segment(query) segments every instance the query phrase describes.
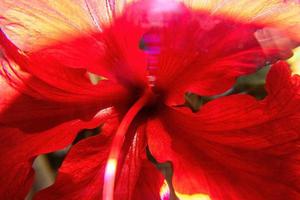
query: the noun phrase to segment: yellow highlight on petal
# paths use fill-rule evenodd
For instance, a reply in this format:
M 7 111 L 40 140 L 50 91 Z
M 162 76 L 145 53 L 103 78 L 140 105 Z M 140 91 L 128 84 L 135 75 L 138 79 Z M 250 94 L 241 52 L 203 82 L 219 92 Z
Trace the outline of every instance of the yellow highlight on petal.
M 160 194 L 161 200 L 168 199 L 169 193 L 170 195 L 169 187 L 166 181 L 164 181 L 164 182 L 160 189 Z
M 204 194 L 195 194 L 189 195 L 185 194 L 181 194 L 177 192 L 176 193 L 177 197 L 181 200 L 211 200 L 209 196 Z
M 85 4 L 78 0 L 53 0 L 49 1 L 43 0 L 21 0 L 15 1 L 7 0 L 0 0 L 0 11 L 3 18 L 0 22 L 1 28 L 17 46 L 23 50 L 28 51 L 34 50 L 58 41 L 67 39 L 93 31 L 96 29 L 95 24 L 86 8 Z M 102 9 L 106 7 L 98 5 L 98 7 Z
M 293 74 L 297 74 L 300 75 L 300 47 L 298 47 L 293 50 L 294 55 L 288 60 L 288 62 L 291 66 L 291 67 Z
M 300 8 L 300 4 L 292 1 L 285 2 L 281 0 L 237 0 L 202 0 L 204 1 L 196 0 L 180 0 L 193 9 L 198 10 L 202 10 L 210 12 L 213 15 L 223 15 L 230 18 L 243 22 L 249 22 L 266 26 L 270 26 L 278 29 L 283 31 L 296 40 L 300 41 L 300 36 L 299 32 L 300 26 L 300 20 L 299 16 Z
M 211 200 L 209 196 L 208 195 L 199 193 L 195 194 L 183 194 L 176 191 L 175 192 L 176 196 L 181 200 Z M 165 180 L 162 186 L 161 185 L 160 194 L 161 200 L 169 199 L 168 198 L 168 197 L 170 194 L 168 183 Z

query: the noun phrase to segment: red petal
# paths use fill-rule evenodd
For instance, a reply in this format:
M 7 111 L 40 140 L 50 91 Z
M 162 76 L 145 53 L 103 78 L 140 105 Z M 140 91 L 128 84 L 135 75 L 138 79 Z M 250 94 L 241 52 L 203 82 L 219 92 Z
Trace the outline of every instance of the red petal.
M 167 93 L 167 104 L 181 104 L 184 100 L 184 93 L 188 91 L 207 96 L 219 94 L 224 92 L 232 87 L 237 77 L 243 75 L 251 73 L 264 66 L 281 58 L 286 58 L 291 56 L 291 50 L 295 45 L 292 40 L 296 38 L 289 39 L 290 34 L 283 30 L 284 24 L 278 17 L 271 23 L 264 22 L 260 17 L 266 15 L 271 19 L 268 12 L 268 7 L 279 10 L 271 11 L 273 17 L 276 17 L 276 12 L 297 27 L 300 25 L 300 21 L 296 19 L 299 9 L 294 9 L 289 5 L 287 11 L 292 11 L 288 14 L 284 14 L 278 9 L 281 4 L 272 2 L 269 3 L 265 1 L 252 3 L 244 14 L 248 16 L 247 21 L 243 16 L 239 16 L 235 9 L 244 5 L 249 1 L 235 2 L 221 2 L 217 1 L 203 2 L 198 2 L 188 1 L 200 6 L 203 4 L 204 10 L 194 10 L 190 8 L 185 8 L 182 4 L 170 1 L 166 4 L 170 3 L 170 7 L 164 8 L 163 1 L 142 1 L 133 5 L 135 20 L 145 27 L 153 22 L 155 28 L 149 29 L 155 40 L 148 42 L 155 52 L 150 57 L 156 60 L 154 66 L 149 57 L 148 67 L 157 69 L 149 70 L 159 91 L 163 91 Z M 230 14 L 231 3 L 236 15 L 226 15 L 225 10 Z M 262 32 L 269 32 L 265 29 L 271 30 L 269 35 L 258 34 Z M 210 3 L 214 6 L 209 7 Z
M 34 52 L 30 55 L 35 62 L 37 66 L 43 66 L 46 60 L 48 65 L 54 61 L 71 68 L 77 68 L 86 69 L 89 71 L 114 81 L 118 81 L 127 84 L 137 84 L 135 85 L 145 84 L 146 68 L 146 62 L 145 55 L 141 49 L 139 49 L 139 43 L 145 30 L 127 19 L 127 17 L 122 17 L 114 22 L 112 26 L 106 28 L 100 33 L 92 33 L 89 35 L 83 35 L 66 40 L 61 41 L 47 46 L 38 51 Z
M 104 125 L 102 132 L 97 136 L 89 138 L 78 143 L 71 150 L 60 169 L 57 179 L 54 185 L 38 193 L 35 199 L 56 199 L 60 198 L 67 199 L 82 199 L 82 198 L 91 200 L 102 199 L 102 191 L 105 166 L 109 152 L 112 134 L 117 129 L 117 123 L 112 121 Z M 131 143 L 125 143 L 128 149 L 128 153 L 124 153 L 122 164 L 119 167 L 119 172 L 115 192 L 115 199 L 125 200 L 138 199 L 143 196 L 146 199 L 159 199 L 159 187 L 161 186 L 163 179 L 161 174 L 145 160 L 145 153 L 144 132 L 139 132 L 135 137 L 134 141 Z
M 93 85 L 88 78 L 85 70 L 68 68 L 64 63 L 50 56 L 53 53 L 45 52 L 47 53 L 37 52 L 29 54 L 24 54 L 0 31 L 0 43 L 4 54 L 0 61 L 2 74 L 16 87 L 21 90 L 30 90 L 30 93 L 37 93 L 44 98 L 48 98 L 55 101 L 72 102 L 82 102 L 87 103 L 87 101 L 101 104 L 101 101 L 107 102 L 103 104 L 109 105 L 116 101 L 122 100 L 124 96 L 128 96 L 128 91 L 121 85 L 107 81 L 103 81 L 97 85 Z M 23 70 L 29 71 L 29 73 L 22 71 Z M 69 54 L 67 51 L 63 53 Z
M 145 32 L 145 29 L 133 21 L 130 11 L 128 11 L 125 15 L 115 21 L 110 28 L 104 30 L 103 37 L 105 44 L 106 52 L 104 57 L 102 61 L 104 66 L 106 70 L 114 74 L 115 78 L 122 82 L 126 84 L 134 84 L 142 88 L 146 83 L 146 55 L 139 47 L 140 42 L 142 37 Z M 101 68 L 95 66 L 91 71 L 93 71 L 100 75 L 105 71 Z
M 299 171 L 300 167 L 299 156 L 299 133 L 300 127 L 298 122 L 300 118 L 299 113 L 299 86 L 300 80 L 298 76 L 290 77 L 290 72 L 286 63 L 279 63 L 273 67 L 268 76 L 267 83 L 268 97 L 262 101 L 258 101 L 246 95 L 234 95 L 215 100 L 205 105 L 199 113 L 193 113 L 170 108 L 161 113 L 161 118 L 148 121 L 148 137 L 150 150 L 159 161 L 172 161 L 174 169 L 174 177 L 173 181 L 175 189 L 181 193 L 191 194 L 196 193 L 202 193 L 209 194 L 212 200 L 227 199 L 237 200 L 241 199 L 250 200 L 266 200 L 288 199 L 295 200 L 300 198 L 300 186 Z
M 276 59 L 278 52 L 273 46 L 264 46 L 264 51 L 261 47 L 261 44 L 258 42 L 255 33 L 261 28 L 254 24 L 248 23 L 244 23 L 228 19 L 223 16 L 212 16 L 208 13 L 199 13 L 193 12 L 179 15 L 183 20 L 173 20 L 161 34 L 161 43 L 162 49 L 159 58 L 159 63 L 160 67 L 157 70 L 157 84 L 160 89 L 167 92 L 168 96 L 167 101 L 168 104 L 181 104 L 184 100 L 184 93 L 188 91 L 207 96 L 219 94 L 224 92 L 232 87 L 237 77 L 243 75 L 251 73 L 265 65 L 270 61 Z M 269 56 L 264 53 L 269 50 L 273 53 Z
M 79 131 L 86 128 L 93 128 L 97 127 L 106 120 L 111 117 L 112 117 L 107 110 L 99 113 L 93 120 L 85 122 L 78 120 L 74 120 L 60 124 L 60 125 L 42 132 L 31 134 L 24 134 L 18 129 L 1 126 L 0 131 L 1 152 L 0 161 L 1 166 L 0 171 L 0 197 L 4 199 L 24 199 L 31 185 L 33 172 L 31 167 L 33 159 L 38 155 L 59 150 L 64 148 L 73 142 L 73 140 Z
M 163 176 L 160 172 L 147 158 L 145 149 L 146 149 L 145 126 L 140 126 L 136 132 L 130 132 L 135 133 L 131 146 L 125 145 L 124 151 L 128 153 L 123 154 L 123 164 L 121 164 L 118 178 L 115 191 L 115 199 L 126 200 L 137 200 L 141 199 L 150 200 L 160 200 L 160 188 L 164 180 Z M 127 139 L 133 136 L 129 133 L 127 133 Z
M 140 173 L 132 196 L 132 200 L 138 200 L 142 199 L 147 200 L 159 200 L 161 199 L 159 195 L 160 188 L 162 184 L 164 179 L 162 175 L 154 165 L 148 161 L 144 160 L 141 165 Z
M 114 77 L 124 79 L 121 81 L 145 83 L 145 61 L 143 52 L 139 48 L 139 42 L 143 33 L 143 29 L 139 26 L 135 25 L 131 15 L 131 21 L 128 21 L 125 16 L 115 22 L 112 19 L 116 17 L 115 15 L 121 13 L 126 3 L 122 1 L 108 1 L 76 0 L 76 3 L 68 1 L 61 3 L 56 0 L 50 3 L 32 0 L 30 1 L 22 1 L 17 4 L 8 2 L 1 2 L 0 5 L 3 17 L 0 16 L 5 23 L 2 29 L 17 46 L 22 50 L 30 53 L 34 52 L 33 64 L 40 69 L 40 73 L 47 69 L 49 75 L 49 64 L 53 68 L 54 60 L 69 67 L 86 68 L 102 76 L 112 79 L 111 72 L 115 72 Z M 106 26 L 111 23 L 115 23 L 111 29 Z M 104 31 L 104 37 L 100 32 Z M 72 79 L 74 84 L 76 79 Z M 30 72 L 33 73 L 31 68 Z M 39 63 L 36 63 L 38 59 Z
M 110 134 L 112 133 L 105 133 L 103 136 L 101 132 L 100 135 L 86 139 L 80 142 L 73 147 L 67 156 L 60 169 L 59 168 L 58 176 L 54 184 L 48 188 L 40 192 L 36 195 L 35 199 L 57 199 L 61 198 L 66 199 L 101 199 L 103 179 L 103 175 L 106 161 L 111 139 Z
M 114 103 L 109 94 L 113 92 L 108 90 L 108 94 L 102 91 L 103 98 L 98 100 L 98 102 L 75 102 L 62 103 L 50 100 L 47 98 L 57 97 L 61 93 L 56 93 L 44 84 L 39 85 L 41 82 L 33 80 L 34 86 L 40 86 L 42 89 L 38 92 L 25 88 L 32 83 L 30 81 L 25 83 L 24 82 L 18 83 L 18 89 L 24 89 L 24 94 L 20 92 L 10 85 L 5 81 L 1 75 L 0 78 L 0 92 L 1 96 L 0 105 L 0 123 L 6 125 L 20 128 L 23 130 L 32 132 L 44 130 L 66 121 L 80 118 L 86 120 L 92 118 L 99 110 L 107 107 Z M 72 97 L 63 93 L 60 95 L 65 95 L 64 100 L 67 100 Z M 8 75 L 7 79 L 13 78 Z M 106 94 L 108 98 L 104 98 Z M 44 93 L 41 96 L 41 91 Z M 70 99 L 71 101 L 75 99 Z

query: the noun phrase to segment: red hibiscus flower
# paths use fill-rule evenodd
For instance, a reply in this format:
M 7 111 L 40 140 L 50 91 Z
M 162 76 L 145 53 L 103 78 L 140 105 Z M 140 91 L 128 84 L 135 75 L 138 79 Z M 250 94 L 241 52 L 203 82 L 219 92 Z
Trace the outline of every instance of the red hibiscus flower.
M 165 178 L 156 167 L 158 163 L 170 163 L 173 172 L 172 180 L 168 180 L 172 199 L 176 192 L 184 194 L 201 194 L 205 199 L 220 200 L 259 200 L 300 199 L 299 143 L 300 78 L 296 75 L 292 76 L 286 63 L 278 60 L 291 57 L 291 50 L 300 40 L 299 5 L 280 1 L 194 1 L 181 2 L 165 0 L 144 0 L 126 5 L 120 1 L 107 1 L 77 0 L 55 1 L 0 1 L 0 48 L 1 73 L 0 126 L 1 155 L 0 160 L 0 199 L 24 199 L 33 182 L 32 162 L 36 156 L 61 149 L 71 144 L 79 130 L 101 126 L 101 134 L 82 140 L 73 146 L 61 166 L 54 184 L 35 195 L 35 199 L 91 199 L 120 200 L 161 199 L 159 192 Z M 267 97 L 260 101 L 246 94 L 229 95 L 213 100 L 202 106 L 197 113 L 184 106 L 184 93 L 189 92 L 204 96 L 223 94 L 232 87 L 237 77 L 254 72 L 263 66 L 274 63 L 266 81 Z M 95 85 L 90 82 L 88 73 L 98 74 L 101 80 Z

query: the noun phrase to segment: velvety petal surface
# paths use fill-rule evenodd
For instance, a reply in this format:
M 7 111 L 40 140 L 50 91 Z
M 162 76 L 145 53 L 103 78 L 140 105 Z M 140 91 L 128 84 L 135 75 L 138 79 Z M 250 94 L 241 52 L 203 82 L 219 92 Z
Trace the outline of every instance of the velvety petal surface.
M 92 137 L 86 139 L 81 141 L 72 148 L 63 163 L 59 170 L 58 175 L 54 184 L 48 188 L 39 192 L 34 199 L 83 199 L 81 198 L 90 199 L 101 199 L 102 195 L 103 176 L 108 154 L 111 141 L 111 135 L 116 128 L 117 127 L 108 127 L 109 131 L 105 133 L 102 131 L 99 135 Z M 107 129 L 106 125 L 104 125 L 103 129 Z
M 115 190 L 115 199 L 126 200 L 136 200 L 140 199 L 153 200 L 160 200 L 160 188 L 164 181 L 164 177 L 154 164 L 149 161 L 146 153 L 146 149 L 147 145 L 145 128 L 144 124 L 140 125 L 135 125 L 133 124 L 130 129 L 126 136 L 126 140 L 133 142 L 126 142 L 122 150 L 123 154 L 120 160 L 119 173 L 117 178 L 117 182 Z M 133 131 L 136 129 L 134 126 L 138 126 L 137 131 Z
M 150 82 L 157 86 L 157 90 L 166 93 L 166 104 L 181 104 L 184 100 L 184 93 L 189 91 L 205 96 L 209 96 L 223 93 L 232 87 L 237 77 L 254 72 L 261 67 L 281 59 L 286 59 L 292 55 L 292 49 L 298 44 L 299 39 L 294 28 L 300 26 L 299 18 L 300 10 L 298 6 L 293 7 L 290 3 L 259 1 L 252 3 L 246 1 L 236 2 L 226 1 L 215 1 L 195 2 L 195 4 L 200 4 L 201 10 L 190 1 L 191 8 L 174 1 L 162 1 L 158 0 L 152 1 L 145 0 L 133 4 L 124 11 L 134 23 L 138 24 L 146 31 L 141 39 L 142 49 L 145 51 Z M 234 10 L 242 6 L 247 7 L 246 2 L 251 5 L 240 14 Z M 288 25 L 284 20 L 288 21 L 293 25 Z M 232 13 L 229 7 L 233 4 Z M 274 17 L 277 12 L 280 17 Z M 267 16 L 266 20 L 261 16 Z
M 13 63 L 6 62 L 6 60 L 0 58 L 1 63 L 0 86 L 0 92 L 1 96 L 0 101 L 0 123 L 9 126 L 16 127 L 28 132 L 32 132 L 41 131 L 67 121 L 77 119 L 89 120 L 100 110 L 109 107 L 119 101 L 118 96 L 123 94 L 115 91 L 109 86 L 103 88 L 100 95 L 104 98 L 99 97 L 99 94 L 95 94 L 96 96 L 84 97 L 81 95 L 73 93 L 68 93 L 58 88 L 52 87 L 44 82 L 17 69 L 15 65 L 9 69 L 6 69 Z M 113 96 L 117 97 L 115 101 L 108 96 Z M 94 93 L 99 92 L 95 89 Z M 98 96 L 99 99 L 95 97 Z
M 134 191 L 132 195 L 132 200 L 138 200 L 142 199 L 149 200 L 161 200 L 159 191 L 163 182 L 164 178 L 162 175 L 154 165 L 147 160 L 144 160 L 141 165 L 140 174 L 135 186 Z
M 44 47 L 40 50 L 29 55 L 33 59 L 40 62 L 39 66 L 48 65 L 50 64 L 45 62 L 45 58 L 62 64 L 67 67 L 72 68 L 85 69 L 100 76 L 115 82 L 119 82 L 126 85 L 138 85 L 141 87 L 145 85 L 146 77 L 146 57 L 143 51 L 139 48 L 139 44 L 145 30 L 132 21 L 128 20 L 128 16 L 126 15 L 115 20 L 111 26 L 106 26 L 103 30 L 103 32 L 92 32 L 89 36 L 83 35 L 69 39 L 60 41 L 56 43 Z
M 186 110 L 171 108 L 166 108 L 159 117 L 149 120 L 147 129 L 150 152 L 160 161 L 172 161 L 174 170 L 173 183 L 175 190 L 181 193 L 188 194 L 201 193 L 208 194 L 212 200 L 226 199 L 231 200 L 259 200 L 268 199 L 272 200 L 283 199 L 295 200 L 300 198 L 299 173 L 299 122 L 299 86 L 300 80 L 298 76 L 291 77 L 287 64 L 281 62 L 273 66 L 268 76 L 266 88 L 269 95 L 263 100 L 259 101 L 247 95 L 234 95 L 217 99 L 203 106 L 197 114 Z
M 34 158 L 39 155 L 42 154 L 59 150 L 64 148 L 71 144 L 79 131 L 86 128 L 93 128 L 97 127 L 107 120 L 114 116 L 112 109 L 107 109 L 98 113 L 92 120 L 88 121 L 73 120 L 62 123 L 59 125 L 37 133 L 26 134 L 18 129 L 5 126 L 1 123 L 0 130 L 1 153 L 0 160 L 1 167 L 0 170 L 0 180 L 1 185 L 0 194 L 1 199 L 23 199 L 27 194 L 32 183 L 33 173 L 31 166 Z
M 197 12 L 193 11 L 190 12 L 178 14 L 178 18 L 172 18 L 166 28 L 157 34 L 161 41 L 161 50 L 157 59 L 159 60 L 156 75 L 158 89 L 167 92 L 166 100 L 168 105 L 184 103 L 184 93 L 189 91 L 204 96 L 209 96 L 223 93 L 232 87 L 237 77 L 254 72 L 260 68 L 279 59 L 284 59 L 292 55 L 291 49 L 296 45 L 287 38 L 283 33 L 272 31 L 267 32 L 263 26 L 250 22 L 239 21 L 239 18 L 232 19 L 222 15 L 213 14 L 208 11 Z
M 29 54 L 26 54 L 16 47 L 1 30 L 0 32 L 0 45 L 2 54 L 1 63 L 1 74 L 6 78 L 9 83 L 13 85 L 24 93 L 28 92 L 35 96 L 37 92 L 40 98 L 50 99 L 55 101 L 84 103 L 91 102 L 95 104 L 111 104 L 116 101 L 121 101 L 122 97 L 127 96 L 128 92 L 123 86 L 106 80 L 96 85 L 93 85 L 90 80 L 85 69 L 77 69 L 69 68 L 60 60 L 56 59 L 52 56 L 53 52 L 36 51 Z M 65 56 L 66 57 L 71 53 L 64 49 L 63 53 L 58 52 L 57 56 Z M 84 57 L 80 57 L 79 59 L 84 59 Z
M 35 199 L 82 199 L 82 198 L 91 200 L 102 199 L 103 182 L 104 178 L 104 173 L 112 138 L 118 125 L 117 121 L 110 121 L 102 127 L 102 132 L 98 135 L 87 139 L 80 142 L 73 147 L 63 163 L 62 167 L 59 170 L 58 176 L 54 185 L 38 193 Z M 125 200 L 138 199 L 141 197 L 144 199 L 159 199 L 159 189 L 163 182 L 163 177 L 155 167 L 146 159 L 145 150 L 145 135 L 143 129 L 138 129 L 135 135 L 130 134 L 126 136 L 124 150 L 118 166 L 117 181 L 115 191 L 115 199 Z M 131 142 L 128 141 L 128 137 L 132 139 Z

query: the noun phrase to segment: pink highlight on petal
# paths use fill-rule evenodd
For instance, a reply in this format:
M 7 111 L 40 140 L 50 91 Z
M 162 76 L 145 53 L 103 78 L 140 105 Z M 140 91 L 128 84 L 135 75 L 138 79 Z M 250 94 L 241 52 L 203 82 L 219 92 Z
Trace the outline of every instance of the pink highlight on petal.
M 151 12 L 153 14 L 160 14 L 166 12 L 174 12 L 180 10 L 181 7 L 180 6 L 179 2 L 172 0 L 153 0 L 155 1 L 151 1 L 150 13 Z

